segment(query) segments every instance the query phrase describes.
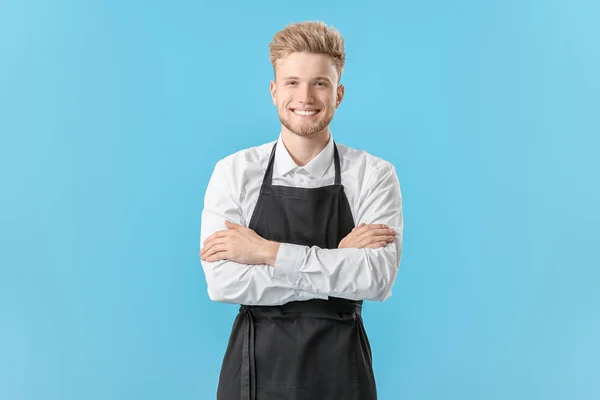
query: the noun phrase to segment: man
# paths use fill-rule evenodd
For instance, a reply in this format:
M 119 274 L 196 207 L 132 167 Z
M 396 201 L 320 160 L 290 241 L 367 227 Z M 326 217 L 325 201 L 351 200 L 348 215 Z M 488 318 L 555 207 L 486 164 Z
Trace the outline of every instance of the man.
M 316 21 L 290 25 L 275 35 L 269 48 L 275 74 L 269 89 L 282 125 L 278 140 L 232 154 L 217 163 L 207 188 L 201 226 L 201 257 L 210 299 L 242 305 L 234 323 L 221 370 L 217 396 L 218 400 L 259 399 L 371 400 L 377 397 L 369 342 L 361 318 L 362 300 L 384 300 L 390 296 L 400 263 L 403 223 L 399 182 L 393 165 L 364 151 L 358 151 L 334 142 L 329 125 L 344 96 L 344 86 L 339 84 L 345 60 L 344 40 L 338 31 Z

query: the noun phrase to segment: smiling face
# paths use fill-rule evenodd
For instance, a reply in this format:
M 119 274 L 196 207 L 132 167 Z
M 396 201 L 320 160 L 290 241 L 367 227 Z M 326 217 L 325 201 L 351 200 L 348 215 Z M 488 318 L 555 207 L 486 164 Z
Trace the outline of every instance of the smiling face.
M 277 109 L 283 128 L 294 134 L 304 137 L 312 137 L 321 134 L 327 134 L 329 125 L 333 118 L 336 109 L 342 101 L 344 90 L 342 85 L 338 86 L 339 76 L 331 57 L 325 54 L 301 52 L 295 52 L 278 60 L 275 65 L 275 81 L 271 81 L 270 89 L 273 102 Z

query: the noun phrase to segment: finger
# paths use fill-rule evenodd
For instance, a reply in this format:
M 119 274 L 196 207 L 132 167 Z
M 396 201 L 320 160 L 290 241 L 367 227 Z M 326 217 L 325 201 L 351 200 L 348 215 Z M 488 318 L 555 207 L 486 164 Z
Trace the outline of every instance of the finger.
M 222 246 L 221 247 L 225 246 L 226 247 L 229 242 L 230 238 L 224 236 L 222 237 L 216 238 L 214 239 L 203 248 L 203 251 L 201 251 L 202 254 L 206 254 L 211 249 L 218 245 Z
M 358 248 L 366 247 L 368 245 L 379 242 L 390 242 L 392 241 L 394 237 L 389 235 L 382 235 L 380 236 L 376 236 L 366 237 L 361 240 L 357 243 Z
M 385 224 L 368 224 L 367 226 L 367 230 L 382 229 L 389 229 L 389 227 Z
M 380 228 L 374 228 L 366 231 L 361 234 L 357 235 L 360 238 L 367 236 L 384 236 L 395 235 L 395 231 L 392 231 L 394 230 L 388 228 L 384 229 Z
M 371 224 L 361 224 L 357 229 L 355 233 L 358 235 L 359 235 L 369 230 L 369 228 Z
M 211 246 L 211 248 L 207 249 L 203 255 L 203 259 L 205 260 L 217 253 L 222 252 L 227 250 L 226 246 L 222 244 L 218 244 Z
M 355 232 L 353 232 L 354 240 L 356 242 L 362 241 L 365 237 L 369 237 L 375 235 L 387 235 L 389 234 L 386 225 L 382 225 L 386 228 L 381 228 L 382 224 L 368 224 L 361 228 Z
M 362 248 L 368 245 L 379 242 L 383 242 L 382 241 L 387 243 L 388 241 L 389 236 L 373 236 L 371 237 L 366 237 L 356 243 L 356 247 L 361 248 Z
M 228 229 L 236 229 L 243 226 L 240 225 L 235 223 L 234 223 L 230 221 L 225 221 L 225 224 Z
M 201 250 L 200 254 L 203 255 L 212 248 L 215 244 L 220 243 L 223 241 L 223 238 L 214 238 L 209 241 L 208 239 L 205 243 L 205 244 Z
M 363 247 L 366 248 L 379 248 L 383 247 L 388 243 L 384 241 L 379 241 L 381 242 L 377 242 Z
M 358 248 L 356 244 L 360 239 L 360 237 L 366 233 L 370 231 L 369 230 L 372 225 L 380 227 L 380 224 L 370 224 L 362 223 L 353 229 L 350 234 L 349 234 L 343 239 L 347 242 L 345 247 L 354 248 Z
M 228 256 L 226 251 L 222 251 L 217 253 L 216 253 L 208 257 L 207 257 L 205 261 L 209 262 L 213 262 L 221 260 L 226 260 Z
M 217 238 L 212 241 L 205 246 L 204 247 L 201 253 L 204 254 L 205 254 L 218 245 L 223 245 L 227 243 L 227 239 L 225 238 Z
M 214 239 L 220 236 L 223 231 L 216 231 L 207 238 L 204 243 L 205 244 Z
M 202 255 L 212 246 L 212 241 L 211 241 L 207 239 L 204 243 L 204 244 L 200 252 L 201 256 Z
M 226 230 L 221 230 L 215 232 L 208 237 L 207 238 L 203 243 L 203 245 L 205 245 L 211 241 L 217 238 L 223 237 L 227 235 L 228 231 Z
M 389 229 L 387 225 L 383 224 L 366 224 L 361 230 L 359 234 L 362 234 L 371 230 L 378 229 Z

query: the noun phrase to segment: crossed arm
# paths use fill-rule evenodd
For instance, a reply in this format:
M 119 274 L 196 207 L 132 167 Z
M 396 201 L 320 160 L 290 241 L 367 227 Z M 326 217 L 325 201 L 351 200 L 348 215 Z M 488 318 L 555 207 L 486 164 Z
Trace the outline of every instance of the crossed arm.
M 363 222 L 339 243 L 338 249 L 324 249 L 266 240 L 251 230 L 241 225 L 242 215 L 233 190 L 212 190 L 218 179 L 227 179 L 224 165 L 217 164 L 208 186 L 202 218 L 202 249 L 200 254 L 207 281 L 209 297 L 213 300 L 228 303 L 274 305 L 297 299 L 322 298 L 332 296 L 358 300 L 384 300 L 391 295 L 391 288 L 396 277 L 401 256 L 403 223 L 399 182 L 392 164 L 385 163 L 372 173 L 355 214 L 357 221 Z M 215 230 L 215 226 L 222 226 L 227 229 Z

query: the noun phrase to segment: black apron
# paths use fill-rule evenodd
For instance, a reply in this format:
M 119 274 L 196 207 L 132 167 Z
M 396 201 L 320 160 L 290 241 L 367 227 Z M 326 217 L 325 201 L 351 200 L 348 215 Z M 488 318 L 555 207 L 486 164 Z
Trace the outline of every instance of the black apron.
M 234 323 L 220 374 L 217 395 L 217 400 L 375 400 L 377 396 L 372 366 L 371 350 L 361 317 L 362 302 L 331 297 L 327 300 L 315 299 L 305 301 L 293 301 L 280 306 L 241 306 Z M 276 143 L 273 147 L 259 196 L 249 227 L 262 237 L 273 241 L 331 249 L 337 248 L 339 243 L 356 226 L 341 181 L 339 154 L 334 142 L 335 184 L 318 188 L 301 188 L 271 185 Z

